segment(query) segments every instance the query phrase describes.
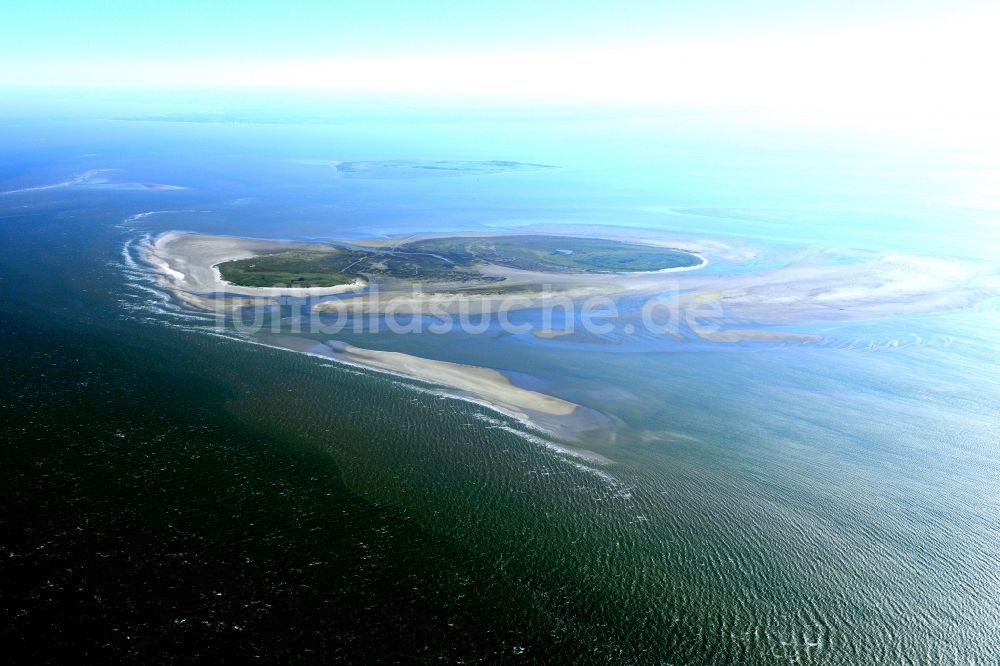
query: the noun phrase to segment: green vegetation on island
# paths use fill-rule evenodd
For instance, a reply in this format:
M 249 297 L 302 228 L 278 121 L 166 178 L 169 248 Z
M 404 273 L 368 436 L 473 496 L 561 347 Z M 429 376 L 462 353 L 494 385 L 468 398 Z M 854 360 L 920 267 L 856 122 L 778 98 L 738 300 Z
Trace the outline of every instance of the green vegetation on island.
M 327 287 L 347 284 L 365 276 L 377 276 L 414 281 L 443 280 L 455 281 L 488 280 L 477 272 L 439 257 L 424 253 L 391 250 L 357 249 L 331 246 L 330 251 L 280 251 L 251 258 L 220 263 L 218 268 L 223 279 L 235 285 L 255 287 L 287 286 L 312 287 Z
M 326 251 L 281 251 L 250 258 L 220 263 L 218 268 L 223 279 L 234 285 L 257 287 L 277 286 L 328 287 L 351 283 L 361 277 L 382 277 L 413 281 L 499 282 L 504 278 L 484 275 L 478 268 L 487 265 L 538 272 L 583 273 L 623 273 L 694 267 L 701 263 L 701 258 L 684 250 L 610 240 L 556 236 L 523 235 L 519 236 L 458 237 L 424 239 L 386 248 L 367 248 L 332 246 Z
M 400 247 L 408 251 L 428 252 L 447 257 L 454 262 L 487 263 L 516 269 L 547 272 L 567 272 L 610 273 L 655 271 L 673 268 L 698 266 L 702 260 L 697 256 L 683 250 L 604 239 L 550 236 L 520 235 L 511 236 L 435 238 L 412 242 Z
M 279 285 L 309 287 L 328 287 L 351 283 L 357 276 L 342 271 L 349 268 L 352 258 L 349 252 L 335 250 L 331 252 L 284 251 L 245 259 L 225 262 L 218 265 L 221 277 L 231 284 L 254 287 L 271 287 Z

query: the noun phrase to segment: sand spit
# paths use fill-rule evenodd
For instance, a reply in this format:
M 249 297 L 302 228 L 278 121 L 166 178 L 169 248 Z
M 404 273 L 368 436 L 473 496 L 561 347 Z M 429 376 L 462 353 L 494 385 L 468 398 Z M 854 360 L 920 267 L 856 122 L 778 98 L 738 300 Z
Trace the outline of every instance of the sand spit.
M 579 442 L 588 433 L 612 442 L 619 422 L 612 417 L 554 396 L 516 386 L 502 373 L 493 369 L 414 356 L 409 354 L 361 348 L 334 340 L 323 342 L 303 337 L 281 334 L 260 334 L 253 337 L 257 343 L 326 358 L 350 365 L 442 387 L 447 395 L 482 404 L 562 441 Z M 610 463 L 608 459 L 594 452 L 569 446 L 559 445 L 564 452 L 602 464 Z
M 495 369 L 424 358 L 398 352 L 381 351 L 361 348 L 333 340 L 323 341 L 288 335 L 268 334 L 259 337 L 266 343 L 297 351 L 308 352 L 344 361 L 350 364 L 382 370 L 394 374 L 449 388 L 479 397 L 522 419 L 529 419 L 529 412 L 554 416 L 569 416 L 579 408 L 576 404 L 548 395 L 516 386 L 505 376 Z
M 186 187 L 164 183 L 122 182 L 116 182 L 109 179 L 105 174 L 122 171 L 119 169 L 106 168 L 108 169 L 95 169 L 84 172 L 66 180 L 46 185 L 31 186 L 7 191 L 0 191 L 0 196 L 23 194 L 44 191 L 63 189 L 119 190 L 123 191 L 138 190 L 161 191 L 175 191 L 188 189 Z
M 433 383 L 481 396 L 493 403 L 521 414 L 527 410 L 558 416 L 567 416 L 577 410 L 577 405 L 558 398 L 515 386 L 501 373 L 492 369 L 427 359 L 401 353 L 370 350 L 344 344 L 342 350 L 347 357 L 360 363 L 427 380 Z

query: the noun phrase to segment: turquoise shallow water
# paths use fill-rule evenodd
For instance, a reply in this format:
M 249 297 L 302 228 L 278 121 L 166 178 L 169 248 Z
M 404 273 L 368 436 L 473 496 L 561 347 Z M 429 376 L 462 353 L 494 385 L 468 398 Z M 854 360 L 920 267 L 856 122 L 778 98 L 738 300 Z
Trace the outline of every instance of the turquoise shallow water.
M 630 226 L 739 240 L 765 249 L 755 266 L 712 265 L 718 271 L 768 270 L 809 246 L 935 254 L 971 261 L 989 260 L 997 239 L 994 215 L 968 205 L 992 171 L 957 154 L 927 154 L 772 134 L 742 134 L 687 120 L 675 124 L 632 119 L 539 123 L 363 123 L 293 126 L 120 122 L 6 123 L 2 191 L 52 184 L 91 169 L 113 169 L 116 182 L 174 183 L 190 189 L 167 191 L 61 188 L 0 196 L 5 381 L 2 386 L 5 568 L 3 632 L 17 654 L 37 658 L 71 654 L 161 661 L 250 656 L 312 663 L 334 659 L 642 663 L 995 663 L 998 659 L 1000 528 L 997 494 L 1000 316 L 994 302 L 973 310 L 810 326 L 825 342 L 815 346 L 545 342 L 525 336 L 356 336 L 370 346 L 484 365 L 620 419 L 617 437 L 586 442 L 613 463 L 600 466 L 550 447 L 545 438 L 488 408 L 448 397 L 430 387 L 217 336 L 157 291 L 129 264 L 142 237 L 170 229 L 284 238 L 358 238 L 382 234 L 569 224 Z M 553 171 L 404 179 L 333 179 L 317 159 L 505 159 L 559 165 Z

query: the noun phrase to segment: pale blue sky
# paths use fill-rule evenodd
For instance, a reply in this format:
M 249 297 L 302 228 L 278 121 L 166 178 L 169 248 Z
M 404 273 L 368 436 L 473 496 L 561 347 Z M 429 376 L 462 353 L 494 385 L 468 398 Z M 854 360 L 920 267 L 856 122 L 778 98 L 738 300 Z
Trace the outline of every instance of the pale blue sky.
M 628 108 L 747 108 L 785 123 L 862 126 L 932 138 L 956 131 L 969 142 L 999 141 L 1000 94 L 992 84 L 1000 57 L 1000 2 L 989 0 L 698 0 L 685 1 L 503 0 L 401 2 L 396 0 L 276 2 L 272 0 L 148 2 L 5 0 L 0 15 L 0 88 L 34 92 L 154 89 L 196 91 L 296 90 L 343 95 L 398 95 L 443 101 L 459 99 L 485 103 L 611 105 Z
M 119 58 L 309 57 L 376 56 L 422 53 L 449 54 L 516 48 L 612 46 L 673 39 L 723 38 L 756 33 L 783 33 L 818 27 L 845 26 L 932 11 L 958 11 L 962 3 L 931 0 L 692 0 L 680 2 L 665 0 L 548 0 L 425 0 L 421 2 L 393 0 L 310 0 L 299 2 L 264 0 L 175 0 L 168 2 L 93 0 L 5 0 L 0 18 L 0 60 L 12 63 Z

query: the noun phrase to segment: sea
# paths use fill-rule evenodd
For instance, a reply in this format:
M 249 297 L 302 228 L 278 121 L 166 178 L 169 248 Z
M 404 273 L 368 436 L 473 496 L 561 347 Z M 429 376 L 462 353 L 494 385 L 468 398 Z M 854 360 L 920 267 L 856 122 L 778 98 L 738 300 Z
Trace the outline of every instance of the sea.
M 142 263 L 142 245 L 169 230 L 275 239 L 359 241 L 431 233 L 547 231 L 671 236 L 757 249 L 759 260 L 708 266 L 714 271 L 768 271 L 805 252 L 835 250 L 848 257 L 903 253 L 995 269 L 1000 243 L 1000 153 L 851 130 L 782 125 L 757 116 L 700 110 L 516 109 L 345 104 L 243 108 L 230 101 L 209 109 L 115 99 L 14 106 L 0 118 L 0 381 L 2 512 L 0 516 L 0 629 L 7 656 L 23 664 L 59 661 L 330 663 L 873 664 L 996 664 L 1000 662 L 1000 304 L 996 294 L 956 307 L 800 324 L 821 342 L 712 342 L 685 340 L 548 340 L 491 329 L 482 335 L 350 333 L 341 338 L 360 346 L 494 368 L 519 385 L 576 402 L 615 423 L 574 448 L 536 426 L 444 388 L 261 344 L 176 301 Z M 360 174 L 337 171 L 343 162 L 383 165 Z M 508 162 L 556 168 L 503 170 L 482 166 Z

